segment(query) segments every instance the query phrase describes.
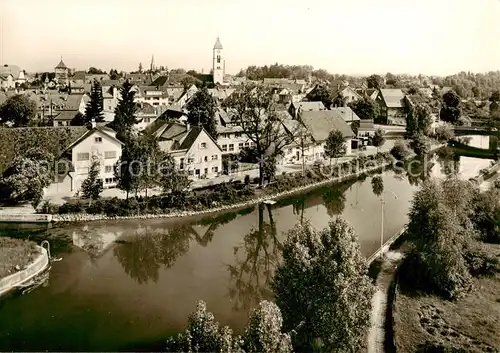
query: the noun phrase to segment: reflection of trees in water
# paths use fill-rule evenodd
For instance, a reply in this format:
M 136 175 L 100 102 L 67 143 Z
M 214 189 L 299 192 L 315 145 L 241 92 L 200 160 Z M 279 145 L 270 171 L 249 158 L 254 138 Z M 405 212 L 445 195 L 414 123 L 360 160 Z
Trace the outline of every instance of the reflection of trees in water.
M 405 169 L 408 180 L 411 185 L 417 186 L 431 177 L 431 170 L 435 163 L 431 159 L 430 161 L 426 155 L 424 158 L 416 158 L 411 160 L 407 163 L 405 163 Z
M 281 255 L 282 245 L 277 237 L 277 233 L 270 206 L 267 206 L 268 211 L 269 223 L 264 222 L 264 205 L 260 204 L 258 208 L 259 227 L 246 234 L 242 244 L 234 248 L 235 261 L 233 265 L 229 265 L 228 268 L 232 284 L 229 291 L 230 296 L 234 303 L 234 308 L 237 310 L 243 309 L 247 310 L 255 305 L 262 299 L 270 298 L 272 294 L 270 287 L 270 282 Z
M 460 163 L 460 157 L 452 148 L 448 147 L 444 147 L 438 151 L 437 156 L 437 160 L 441 167 L 441 171 L 445 176 L 449 177 L 457 175 L 459 173 Z
M 325 207 L 327 211 L 327 214 L 331 217 L 339 215 L 344 211 L 346 198 L 343 190 L 339 188 L 329 188 L 325 190 L 322 196 Z
M 177 225 L 170 228 L 155 228 L 147 227 L 138 229 L 131 240 L 122 242 L 114 248 L 114 254 L 127 274 L 142 284 L 151 280 L 156 283 L 159 277 L 159 271 L 161 267 L 169 268 L 173 266 L 178 257 L 184 255 L 189 249 L 191 240 L 194 240 L 202 246 L 206 246 L 212 239 L 216 228 L 218 227 L 219 223 L 212 223 L 202 237 L 188 224 Z
M 382 194 L 384 190 L 384 186 L 383 179 L 381 176 L 374 176 L 371 181 L 372 189 L 373 193 L 378 197 L 380 197 Z

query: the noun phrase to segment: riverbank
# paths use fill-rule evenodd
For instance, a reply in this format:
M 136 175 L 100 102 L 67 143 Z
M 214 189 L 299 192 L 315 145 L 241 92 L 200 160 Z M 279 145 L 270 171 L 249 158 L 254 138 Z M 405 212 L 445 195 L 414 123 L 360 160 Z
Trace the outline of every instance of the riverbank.
M 0 237 L 0 279 L 10 275 L 24 268 L 35 259 L 39 252 L 35 243 L 25 240 L 12 238 Z

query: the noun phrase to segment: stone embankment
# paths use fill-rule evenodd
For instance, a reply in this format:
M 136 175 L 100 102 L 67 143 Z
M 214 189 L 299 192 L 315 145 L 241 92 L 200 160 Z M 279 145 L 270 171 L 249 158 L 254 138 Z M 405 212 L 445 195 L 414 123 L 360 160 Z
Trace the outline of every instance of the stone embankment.
M 38 257 L 30 264 L 23 269 L 6 277 L 0 279 L 0 296 L 23 284 L 27 282 L 41 273 L 49 266 L 49 256 L 47 250 L 40 246 L 36 246 L 40 253 Z

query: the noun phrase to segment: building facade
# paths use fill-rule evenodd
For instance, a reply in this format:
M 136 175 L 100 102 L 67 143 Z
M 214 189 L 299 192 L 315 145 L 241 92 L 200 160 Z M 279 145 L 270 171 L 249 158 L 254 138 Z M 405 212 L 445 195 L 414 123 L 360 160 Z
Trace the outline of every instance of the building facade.
M 218 36 L 213 48 L 213 81 L 215 85 L 224 83 L 225 65 L 223 54 L 223 47 L 220 40 Z

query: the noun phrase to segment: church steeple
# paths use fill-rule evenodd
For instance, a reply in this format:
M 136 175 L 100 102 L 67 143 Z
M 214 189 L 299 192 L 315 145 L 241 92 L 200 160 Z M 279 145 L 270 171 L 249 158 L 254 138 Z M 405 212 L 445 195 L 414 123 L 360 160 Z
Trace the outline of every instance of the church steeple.
M 223 56 L 223 47 L 220 41 L 220 37 L 217 37 L 216 41 L 213 48 L 213 80 L 214 84 L 223 84 L 224 80 L 225 70 L 225 62 Z
M 217 50 L 222 50 L 223 48 L 222 44 L 221 44 L 219 36 L 217 36 L 217 38 L 213 48 L 214 50 L 219 49 Z

